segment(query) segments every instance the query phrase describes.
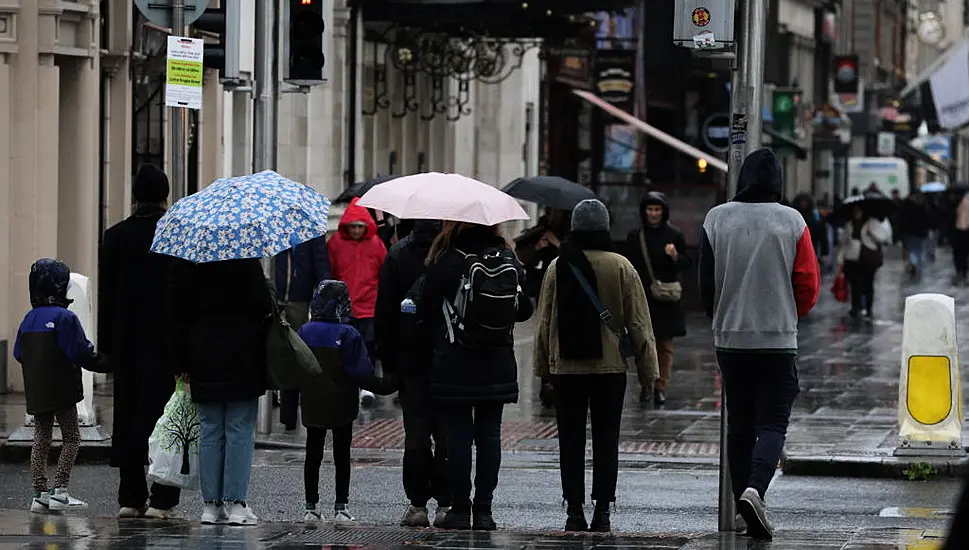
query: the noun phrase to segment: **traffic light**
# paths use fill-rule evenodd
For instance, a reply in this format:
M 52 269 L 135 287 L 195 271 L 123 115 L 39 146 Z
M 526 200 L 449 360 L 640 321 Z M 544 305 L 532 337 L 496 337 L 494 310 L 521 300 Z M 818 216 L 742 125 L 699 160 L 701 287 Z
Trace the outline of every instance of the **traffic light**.
M 222 0 L 222 7 L 216 8 L 209 8 L 192 24 L 195 29 L 219 35 L 218 42 L 212 43 L 207 41 L 204 46 L 203 63 L 205 67 L 218 70 L 220 74 L 220 82 L 234 82 L 239 80 L 240 10 L 241 3 L 237 0 Z
M 284 41 L 284 81 L 299 86 L 311 86 L 324 82 L 324 68 L 326 59 L 324 52 L 324 32 L 326 28 L 323 9 L 324 0 L 286 0 L 287 11 L 283 20 L 286 24 L 286 35 Z
M 833 61 L 834 67 L 834 92 L 840 94 L 858 94 L 860 90 L 859 59 L 857 55 L 845 55 L 841 56 L 836 56 Z

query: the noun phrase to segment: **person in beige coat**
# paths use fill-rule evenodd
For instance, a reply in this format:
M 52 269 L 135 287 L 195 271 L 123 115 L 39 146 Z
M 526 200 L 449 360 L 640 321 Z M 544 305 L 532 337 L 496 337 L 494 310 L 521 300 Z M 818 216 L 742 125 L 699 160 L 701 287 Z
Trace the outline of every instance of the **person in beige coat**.
M 533 362 L 536 377 L 550 379 L 554 389 L 560 453 L 560 469 L 567 510 L 566 531 L 601 531 L 610 531 L 610 505 L 615 499 L 618 470 L 618 439 L 627 379 L 627 363 L 634 361 L 641 386 L 650 388 L 659 374 L 656 346 L 644 288 L 637 272 L 627 259 L 613 251 L 608 212 L 600 200 L 590 199 L 579 203 L 572 214 L 570 234 L 559 249 L 559 256 L 550 264 L 543 281 L 538 309 L 539 322 Z M 587 414 L 591 412 L 593 457 L 592 499 L 596 507 L 591 523 L 587 525 L 583 509 L 585 485 L 584 481 Z M 599 300 L 611 319 L 610 327 L 600 319 Z M 589 295 L 589 290 L 597 294 L 594 300 Z

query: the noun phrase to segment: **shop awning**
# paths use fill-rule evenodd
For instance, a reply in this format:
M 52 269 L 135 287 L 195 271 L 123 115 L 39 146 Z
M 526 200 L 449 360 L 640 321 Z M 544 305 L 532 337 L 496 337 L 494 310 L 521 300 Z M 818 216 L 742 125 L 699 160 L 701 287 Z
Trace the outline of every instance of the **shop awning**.
M 696 159 L 704 159 L 710 167 L 717 169 L 725 173 L 727 172 L 727 163 L 668 134 L 658 129 L 612 105 L 589 92 L 581 90 L 573 90 L 573 93 L 582 99 L 602 109 L 611 115 L 633 126 L 642 132 Z
M 786 135 L 784 135 L 775 131 L 764 121 L 763 129 L 763 133 L 771 137 L 773 146 L 782 145 L 792 148 L 795 153 L 795 158 L 802 160 L 806 160 L 808 149 L 802 145 L 796 140 Z

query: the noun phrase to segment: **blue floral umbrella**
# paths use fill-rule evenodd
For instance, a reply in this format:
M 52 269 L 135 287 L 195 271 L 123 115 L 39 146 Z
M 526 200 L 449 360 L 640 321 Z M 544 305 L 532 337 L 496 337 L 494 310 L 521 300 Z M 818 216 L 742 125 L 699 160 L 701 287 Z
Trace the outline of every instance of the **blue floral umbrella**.
M 151 251 L 199 263 L 240 259 L 270 257 L 304 242 L 325 234 L 330 203 L 327 198 L 307 186 L 287 179 L 273 171 L 265 171 L 253 175 L 219 179 L 202 191 L 178 201 L 158 222 Z

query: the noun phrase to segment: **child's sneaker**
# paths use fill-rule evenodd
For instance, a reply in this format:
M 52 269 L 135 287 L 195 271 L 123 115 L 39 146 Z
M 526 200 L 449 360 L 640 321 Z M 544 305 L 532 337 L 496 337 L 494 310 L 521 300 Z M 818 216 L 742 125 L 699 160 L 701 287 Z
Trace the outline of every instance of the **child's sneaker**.
M 314 508 L 307 507 L 305 511 L 304 518 L 304 522 L 308 524 L 316 524 L 321 522 L 322 518 L 320 513 Z
M 350 513 L 346 505 L 343 505 L 342 508 L 336 508 L 333 522 L 336 525 L 344 525 L 342 526 L 350 525 L 356 522 L 356 520 Z
M 228 520 L 229 525 L 238 526 L 250 526 L 258 524 L 258 518 L 249 506 L 243 502 L 237 502 L 227 506 Z
M 367 390 L 360 389 L 360 402 L 363 407 L 368 408 L 373 406 L 376 400 L 375 394 Z
M 205 502 L 203 505 L 202 515 L 200 520 L 202 524 L 209 525 L 224 524 L 228 522 L 228 516 L 226 512 L 225 506 L 220 503 L 214 502 Z
M 75 498 L 70 495 L 66 489 L 62 488 L 56 488 L 49 494 L 49 509 L 55 511 L 76 510 L 83 509 L 88 507 L 88 503 Z
M 430 525 L 427 508 L 410 505 L 405 512 L 400 521 L 400 525 L 406 527 L 429 527 Z
M 35 492 L 30 507 L 30 512 L 35 513 L 48 513 L 50 509 L 49 500 L 49 493 L 45 491 L 46 492 Z

